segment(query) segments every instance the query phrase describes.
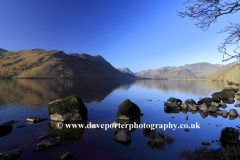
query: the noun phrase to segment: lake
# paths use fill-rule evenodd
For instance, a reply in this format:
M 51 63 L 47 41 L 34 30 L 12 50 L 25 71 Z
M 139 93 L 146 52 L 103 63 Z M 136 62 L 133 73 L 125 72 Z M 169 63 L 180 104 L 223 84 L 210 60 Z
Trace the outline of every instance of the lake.
M 180 99 L 184 101 L 191 98 L 197 102 L 199 97 L 211 97 L 212 93 L 221 91 L 225 87 L 229 87 L 226 82 L 219 82 L 199 80 L 147 80 L 125 81 L 102 81 L 100 80 L 90 81 L 55 79 L 22 79 L 10 80 L 2 79 L 0 83 L 0 124 L 12 120 L 18 120 L 19 122 L 13 124 L 13 129 L 11 133 L 5 136 L 0 138 L 0 152 L 12 150 L 20 148 L 24 150 L 18 160 L 48 160 L 57 159 L 58 155 L 64 150 L 73 153 L 73 160 L 84 159 L 176 159 L 180 159 L 178 156 L 183 149 L 191 150 L 202 145 L 202 140 L 206 140 L 212 144 L 208 148 L 218 148 L 221 146 L 216 142 L 212 143 L 211 140 L 218 140 L 222 129 L 226 127 L 232 127 L 237 128 L 240 124 L 239 117 L 232 120 L 221 116 L 209 115 L 206 118 L 197 112 L 165 113 L 163 101 L 167 101 L 168 98 L 172 97 Z M 119 143 L 114 140 L 114 134 L 117 130 L 111 129 L 106 130 L 101 128 L 94 132 L 92 129 L 78 130 L 70 130 L 65 134 L 60 134 L 56 133 L 63 141 L 62 145 L 38 152 L 32 152 L 38 143 L 51 138 L 38 139 L 38 137 L 45 135 L 52 130 L 52 126 L 47 122 L 51 122 L 48 113 L 47 104 L 52 101 L 70 96 L 75 94 L 83 100 L 88 110 L 88 118 L 85 124 L 110 124 L 117 121 L 116 115 L 119 104 L 127 98 L 135 102 L 144 114 L 137 123 L 142 124 L 146 123 L 155 124 L 188 124 L 200 124 L 200 128 L 193 129 L 189 129 L 189 132 L 185 132 L 184 129 L 166 129 L 164 132 L 175 141 L 171 143 L 167 143 L 160 147 L 155 146 L 148 142 L 150 138 L 143 135 L 143 129 L 138 129 L 131 131 L 131 135 L 132 139 L 130 144 L 126 145 Z M 27 117 L 44 117 L 49 118 L 48 120 L 33 124 L 26 122 Z M 237 95 L 233 104 L 227 104 L 226 112 L 230 109 L 236 109 L 240 114 L 240 109 L 234 106 L 238 102 L 236 99 Z M 16 128 L 20 124 L 27 124 L 22 128 Z M 150 103 L 145 99 L 153 99 Z M 156 129 L 162 133 L 163 129 Z M 185 119 L 185 115 L 188 115 L 188 120 Z

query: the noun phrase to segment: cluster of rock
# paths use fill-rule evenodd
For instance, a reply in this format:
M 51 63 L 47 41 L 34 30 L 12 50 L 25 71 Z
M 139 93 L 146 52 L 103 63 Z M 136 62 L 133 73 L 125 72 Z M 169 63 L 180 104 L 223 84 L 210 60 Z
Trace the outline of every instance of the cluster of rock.
M 234 85 L 239 86 L 239 83 L 236 83 L 231 81 L 227 83 L 229 84 L 227 85 Z
M 168 110 L 166 111 L 173 110 L 178 110 L 191 111 L 195 111 L 200 112 L 201 115 L 206 116 L 209 114 L 213 114 L 220 115 L 226 118 L 229 114 L 230 115 L 230 119 L 235 119 L 238 115 L 237 111 L 234 109 L 230 109 L 229 112 L 228 112 L 224 110 L 219 110 L 219 107 L 223 108 L 227 108 L 226 103 L 222 102 L 221 104 L 221 100 L 227 100 L 231 101 L 234 100 L 235 94 L 239 89 L 231 88 L 226 88 L 221 91 L 222 92 L 217 92 L 213 94 L 212 93 L 212 98 L 206 97 L 208 98 L 201 98 L 197 103 L 192 99 L 187 99 L 184 103 L 179 99 L 171 97 L 167 101 L 164 101 L 164 110 Z

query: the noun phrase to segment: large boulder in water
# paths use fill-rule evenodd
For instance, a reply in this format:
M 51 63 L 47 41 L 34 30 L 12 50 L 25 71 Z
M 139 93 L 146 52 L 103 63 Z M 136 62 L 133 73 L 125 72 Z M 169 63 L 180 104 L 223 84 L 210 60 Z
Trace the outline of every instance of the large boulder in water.
M 225 88 L 220 92 L 225 93 L 229 92 L 233 93 L 237 93 L 239 90 L 239 88 L 235 88 L 230 87 L 226 88 Z
M 222 95 L 225 93 L 221 92 L 216 92 L 211 95 L 213 100 L 216 102 L 220 102 L 222 99 Z
M 208 98 L 204 98 L 199 101 L 198 100 L 198 105 L 200 105 L 204 103 L 209 107 L 211 106 L 211 104 L 214 100 L 212 98 L 206 97 Z
M 235 94 L 231 92 L 225 92 L 222 96 L 223 101 L 224 100 L 228 100 L 233 101 L 235 97 Z
M 140 115 L 141 111 L 139 107 L 128 99 L 124 100 L 118 107 L 117 115 L 117 119 L 120 119 L 131 120 L 140 118 Z
M 192 99 L 188 99 L 184 102 L 187 106 L 192 105 L 196 105 L 196 102 Z
M 77 121 L 87 119 L 88 113 L 88 111 L 86 107 L 81 99 L 75 96 L 70 96 L 64 99 L 59 99 L 48 104 L 48 114 L 51 119 L 51 120 L 56 121 Z
M 179 99 L 175 99 L 177 98 L 170 97 L 167 101 L 167 102 L 174 103 L 178 105 L 181 105 L 182 103 L 183 102 Z

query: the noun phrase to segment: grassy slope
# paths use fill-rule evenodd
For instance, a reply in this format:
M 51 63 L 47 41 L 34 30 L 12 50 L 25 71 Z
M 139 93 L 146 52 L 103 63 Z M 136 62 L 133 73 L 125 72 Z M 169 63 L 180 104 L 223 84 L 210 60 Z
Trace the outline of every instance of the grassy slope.
M 214 74 L 208 77 L 209 80 L 225 81 L 231 81 L 239 83 L 240 81 L 240 65 L 236 64 L 231 68 L 229 68 L 225 67 L 224 69 L 220 70 Z
M 105 59 L 100 56 L 91 56 L 87 54 L 80 53 L 78 54 L 74 53 L 66 54 L 62 51 L 56 50 L 47 51 L 42 49 L 34 49 L 32 50 L 23 50 L 12 52 L 5 52 L 0 54 L 0 76 L 5 77 L 30 78 L 97 78 L 120 79 L 125 79 L 134 78 L 134 75 L 126 74 L 122 73 L 116 69 L 109 63 Z

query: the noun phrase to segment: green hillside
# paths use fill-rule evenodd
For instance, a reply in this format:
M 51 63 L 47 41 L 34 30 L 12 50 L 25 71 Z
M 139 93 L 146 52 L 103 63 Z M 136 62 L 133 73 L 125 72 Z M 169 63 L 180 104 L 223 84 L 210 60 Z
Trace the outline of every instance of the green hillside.
M 229 66 L 222 69 L 212 75 L 208 77 L 209 80 L 218 81 L 230 81 L 238 83 L 240 83 L 240 69 L 239 61 L 233 63 L 237 63 L 238 62 L 239 64 L 234 64 L 232 68 L 227 68 L 231 66 Z
M 135 78 L 135 76 L 127 73 L 122 73 L 114 67 L 102 57 L 98 55 L 94 56 L 82 53 L 72 53 L 66 54 L 62 51 L 56 50 L 51 50 L 49 51 L 41 49 L 34 49 L 30 50 L 25 50 L 2 52 L 0 54 L 0 77 L 5 78 L 58 78 L 87 78 L 126 79 L 130 79 Z

